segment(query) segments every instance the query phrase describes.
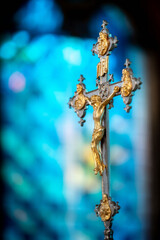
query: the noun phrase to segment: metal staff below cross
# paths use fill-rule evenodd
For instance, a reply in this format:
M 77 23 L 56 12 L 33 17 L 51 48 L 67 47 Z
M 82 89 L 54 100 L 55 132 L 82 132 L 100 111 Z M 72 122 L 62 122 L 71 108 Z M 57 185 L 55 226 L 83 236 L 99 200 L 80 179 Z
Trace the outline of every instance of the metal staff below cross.
M 109 128 L 108 109 L 113 108 L 113 101 L 114 97 L 121 95 L 121 96 L 125 105 L 124 111 L 129 112 L 131 108 L 130 104 L 132 100 L 133 92 L 140 88 L 141 83 L 140 78 L 136 78 L 133 76 L 133 72 L 130 66 L 131 62 L 127 58 L 125 62 L 125 67 L 122 71 L 122 76 L 121 81 L 111 84 L 111 80 L 114 83 L 113 74 L 109 74 L 109 80 L 108 77 L 108 68 L 109 56 L 114 48 L 117 47 L 117 37 L 112 37 L 107 28 L 108 23 L 105 21 L 103 21 L 102 30 L 100 31 L 97 43 L 93 45 L 92 52 L 93 55 L 97 54 L 100 59 L 100 61 L 97 66 L 97 76 L 96 83 L 97 89 L 86 93 L 86 85 L 82 82 L 86 79 L 81 74 L 77 86 L 77 90 L 74 95 L 69 101 L 69 106 L 74 108 L 80 120 L 79 122 L 82 127 L 85 121 L 84 119 L 83 119 L 86 113 L 87 107 L 90 104 L 93 108 L 93 114 L 94 128 L 92 136 L 91 148 L 95 165 L 94 171 L 96 176 L 99 173 L 102 178 L 102 199 L 95 209 L 96 214 L 101 217 L 101 219 L 104 223 L 105 228 L 104 235 L 105 240 L 113 240 L 113 232 L 111 228 L 112 224 L 113 216 L 119 211 L 120 207 L 117 202 L 112 201 L 109 190 L 110 183 L 109 182 L 109 166 L 110 168 L 109 159 Z

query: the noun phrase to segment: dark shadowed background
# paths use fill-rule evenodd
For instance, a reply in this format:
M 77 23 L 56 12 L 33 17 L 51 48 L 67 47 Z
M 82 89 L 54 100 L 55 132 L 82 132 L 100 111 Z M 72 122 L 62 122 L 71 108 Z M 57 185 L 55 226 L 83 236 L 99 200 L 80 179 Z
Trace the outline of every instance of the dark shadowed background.
M 110 56 L 109 73 L 114 73 L 115 81 L 120 81 L 121 73 L 126 57 L 131 60 L 135 77 L 140 77 L 143 84 L 140 91 L 136 91 L 132 104 L 132 108 L 129 114 L 125 113 L 123 101 L 120 97 L 115 100 L 114 108 L 110 110 L 111 177 L 111 193 L 114 201 L 119 201 L 121 208 L 120 212 L 115 218 L 113 225 L 115 239 L 130 240 L 145 240 L 160 239 L 159 227 L 160 223 L 160 193 L 159 188 L 160 156 L 159 152 L 160 144 L 160 131 L 159 127 L 160 117 L 159 97 L 160 82 L 159 78 L 160 34 L 160 7 L 156 0 L 148 1 L 128 1 L 114 0 L 110 1 L 94 0 L 49 0 L 9 1 L 5 0 L 1 9 L 1 45 L 0 50 L 1 72 L 1 145 L 3 158 L 1 160 L 1 185 L 2 195 L 1 239 L 6 240 L 70 240 L 97 240 L 103 239 L 103 223 L 95 216 L 94 208 L 101 198 L 101 183 L 99 177 L 94 176 L 90 144 L 93 127 L 92 116 L 92 109 L 88 110 L 84 127 L 79 126 L 78 119 L 73 110 L 69 110 L 67 104 L 69 97 L 73 96 L 79 76 L 83 74 L 86 78 L 85 83 L 88 90 L 95 89 L 97 57 L 91 55 L 92 44 L 96 43 L 103 19 L 107 20 L 109 32 L 119 40 L 118 47 Z

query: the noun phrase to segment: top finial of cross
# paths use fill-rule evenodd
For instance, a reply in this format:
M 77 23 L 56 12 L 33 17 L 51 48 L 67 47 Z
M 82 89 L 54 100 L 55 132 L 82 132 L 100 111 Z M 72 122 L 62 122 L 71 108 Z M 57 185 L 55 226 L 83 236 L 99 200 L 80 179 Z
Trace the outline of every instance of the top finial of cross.
M 81 85 L 85 79 L 81 73 L 79 80 L 78 78 L 78 80 L 80 83 Z
M 103 20 L 102 26 L 101 24 L 102 29 L 106 29 L 106 27 L 108 24 L 109 23 L 105 20 Z
M 125 65 L 127 69 L 131 64 L 131 63 L 128 58 L 127 58 L 124 64 L 124 67 Z

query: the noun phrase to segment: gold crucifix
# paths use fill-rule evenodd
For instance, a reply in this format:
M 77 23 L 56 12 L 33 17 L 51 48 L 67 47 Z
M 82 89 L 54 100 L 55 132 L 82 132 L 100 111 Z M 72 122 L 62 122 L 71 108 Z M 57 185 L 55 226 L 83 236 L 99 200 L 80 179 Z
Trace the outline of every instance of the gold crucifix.
M 109 83 L 112 81 L 114 82 L 113 78 L 113 74 L 110 74 L 110 78 L 108 80 L 108 68 L 109 56 L 114 48 L 117 47 L 117 37 L 112 37 L 109 33 L 107 27 L 108 23 L 105 21 L 103 21 L 102 30 L 100 31 L 97 43 L 93 45 L 92 51 L 93 55 L 97 54 L 100 59 L 100 61 L 97 66 L 97 74 L 96 85 L 98 88 L 92 91 L 86 93 L 86 87 L 83 82 L 85 78 L 81 74 L 80 77 L 79 82 L 77 85 L 77 89 L 74 96 L 69 100 L 69 106 L 74 108 L 80 120 L 79 122 L 82 127 L 85 121 L 84 118 L 88 104 L 93 107 L 93 115 L 94 127 L 93 131 L 91 144 L 91 148 L 93 155 L 93 159 L 95 163 L 94 171 L 96 176 L 99 173 L 102 178 L 102 199 L 99 205 L 97 205 L 95 210 L 97 215 L 101 217 L 101 219 L 104 223 L 105 227 L 105 239 L 113 239 L 113 232 L 111 229 L 111 223 L 113 219 L 113 216 L 117 213 L 120 208 L 118 204 L 111 200 L 109 196 L 109 154 L 108 134 L 109 136 L 108 127 L 108 111 L 113 105 L 113 98 L 119 95 L 123 98 L 123 102 L 125 103 L 126 107 L 124 108 L 126 112 L 129 112 L 131 108 L 130 104 L 132 100 L 132 92 L 140 88 L 141 83 L 140 78 L 133 77 L 133 72 L 130 66 L 130 62 L 127 58 L 125 62 L 125 67 L 122 71 L 122 76 L 121 81 L 114 83 Z
M 86 104 L 88 104 L 92 106 L 94 111 L 93 112 L 94 128 L 92 137 L 91 148 L 92 151 L 95 164 L 95 166 L 94 171 L 96 176 L 98 173 L 98 171 L 102 177 L 103 173 L 103 172 L 106 166 L 105 165 L 103 162 L 101 154 L 101 152 L 99 144 L 103 137 L 105 128 L 106 127 L 102 126 L 102 120 L 105 108 L 108 103 L 109 105 L 110 100 L 120 91 L 120 88 L 117 86 L 114 87 L 114 89 L 113 93 L 108 96 L 103 102 L 102 98 L 98 95 L 92 95 L 91 98 L 86 97 L 83 93 L 83 89 L 82 85 L 78 84 L 77 87 L 77 94 L 75 102 L 75 109 L 78 110 L 82 109 L 85 105 Z

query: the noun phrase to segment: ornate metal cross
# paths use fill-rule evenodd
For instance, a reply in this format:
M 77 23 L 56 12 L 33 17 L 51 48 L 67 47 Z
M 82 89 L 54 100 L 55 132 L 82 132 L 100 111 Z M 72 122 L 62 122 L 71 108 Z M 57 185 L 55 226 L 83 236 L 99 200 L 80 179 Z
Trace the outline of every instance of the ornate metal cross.
M 95 210 L 96 214 L 101 217 L 101 219 L 104 223 L 105 228 L 104 235 L 104 240 L 113 240 L 113 232 L 111 228 L 113 217 L 119 211 L 120 207 L 117 202 L 112 201 L 111 197 L 109 195 L 109 134 L 108 108 L 110 110 L 113 106 L 113 98 L 120 95 L 123 99 L 125 106 L 124 111 L 129 112 L 131 108 L 130 104 L 132 100 L 133 92 L 140 88 L 141 83 L 140 78 L 136 78 L 133 76 L 133 72 L 130 66 L 131 62 L 127 58 L 125 62 L 125 67 L 122 71 L 122 76 L 121 81 L 111 84 L 112 81 L 114 83 L 113 74 L 109 74 L 109 80 L 108 77 L 108 66 L 109 56 L 114 48 L 117 47 L 117 37 L 112 37 L 107 28 L 108 23 L 105 21 L 103 21 L 102 30 L 100 31 L 97 43 L 93 45 L 92 52 L 93 55 L 97 54 L 100 59 L 100 61 L 97 66 L 97 76 L 96 83 L 97 89 L 86 93 L 86 87 L 83 82 L 85 78 L 81 74 L 77 85 L 77 89 L 73 97 L 69 101 L 69 106 L 74 108 L 80 120 L 79 122 L 82 127 L 85 121 L 84 118 L 88 104 L 93 107 L 93 114 L 94 128 L 92 136 L 91 148 L 95 165 L 94 171 L 96 176 L 99 173 L 102 178 L 102 199 L 98 205 L 96 205 Z

